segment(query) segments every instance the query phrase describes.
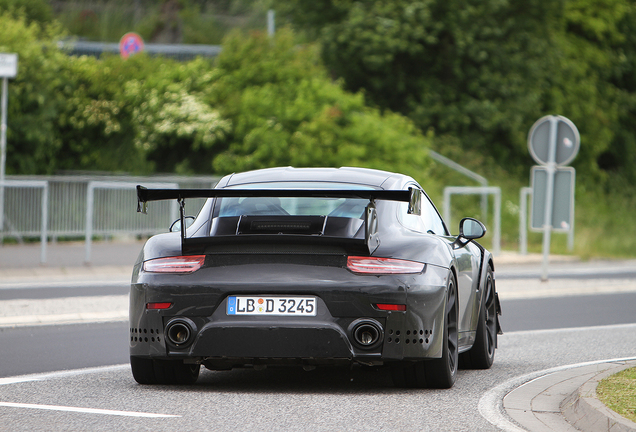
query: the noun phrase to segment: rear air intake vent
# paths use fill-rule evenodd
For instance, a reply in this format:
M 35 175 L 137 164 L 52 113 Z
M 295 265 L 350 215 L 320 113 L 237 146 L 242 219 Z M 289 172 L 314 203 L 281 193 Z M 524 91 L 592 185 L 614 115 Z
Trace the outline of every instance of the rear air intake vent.
M 246 215 L 239 218 L 237 234 L 290 234 L 313 235 L 319 235 L 323 234 L 326 216 L 290 216 L 286 215 L 276 216 L 256 216 Z

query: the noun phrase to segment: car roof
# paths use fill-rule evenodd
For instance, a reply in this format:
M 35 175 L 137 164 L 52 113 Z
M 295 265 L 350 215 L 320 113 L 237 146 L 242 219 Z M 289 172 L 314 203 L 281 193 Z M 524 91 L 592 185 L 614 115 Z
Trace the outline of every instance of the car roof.
M 230 174 L 219 181 L 217 187 L 239 186 L 245 184 L 273 182 L 296 182 L 349 183 L 383 189 L 400 189 L 409 182 L 415 182 L 412 178 L 404 175 L 380 170 L 352 167 L 330 168 L 307 168 L 280 167 L 256 170 L 240 173 Z

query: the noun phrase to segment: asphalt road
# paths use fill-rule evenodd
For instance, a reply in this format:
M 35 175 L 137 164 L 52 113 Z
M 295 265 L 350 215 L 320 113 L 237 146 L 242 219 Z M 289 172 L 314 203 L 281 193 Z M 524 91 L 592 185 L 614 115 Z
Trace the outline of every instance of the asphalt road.
M 0 345 L 2 349 L 0 353 L 0 377 L 109 365 L 121 364 L 128 361 L 128 346 L 127 342 L 129 331 L 127 322 L 109 323 L 6 328 L 0 328 Z
M 636 293 L 617 293 L 546 298 L 535 298 L 501 301 L 503 314 L 501 321 L 504 332 L 511 332 L 532 330 L 557 329 L 579 327 L 601 326 L 636 323 Z
M 0 377 L 43 372 L 119 364 L 128 362 L 128 350 L 127 346 L 128 326 L 126 322 L 6 328 L 0 328 Z M 503 314 L 501 321 L 505 333 L 522 331 L 615 325 L 636 323 L 636 293 L 620 293 L 614 294 L 574 296 L 549 298 L 526 299 L 502 301 Z M 58 289 L 43 289 L 42 298 L 59 293 Z M 28 290 L 34 295 L 38 290 Z
M 372 430 L 489 431 L 498 430 L 481 414 L 480 405 L 493 388 L 519 381 L 520 377 L 556 367 L 613 358 L 636 357 L 636 291 L 574 295 L 502 299 L 504 335 L 500 337 L 494 368 L 485 371 L 461 370 L 456 385 L 450 390 L 407 390 L 394 387 L 387 370 L 366 368 L 338 369 L 322 368 L 309 372 L 298 369 L 236 370 L 228 372 L 204 371 L 196 385 L 189 387 L 141 386 L 134 382 L 127 364 L 127 323 L 83 324 L 0 329 L 0 378 L 0 407 L 0 430 L 197 430 Z M 605 279 L 607 271 L 591 272 L 589 264 L 565 269 L 551 281 L 551 289 L 567 283 L 576 285 L 574 278 L 590 285 Z M 32 298 L 63 298 L 69 295 L 96 295 L 90 287 L 58 288 L 29 288 Z M 498 280 L 524 279 L 520 270 L 497 271 Z M 611 272 L 631 278 L 632 270 L 628 268 Z M 101 287 L 110 290 L 119 295 L 126 287 Z M 14 290 L 3 290 L 4 300 Z M 95 369 L 77 368 L 113 365 Z M 42 374 L 16 377 L 37 372 Z
M 609 358 L 635 356 L 636 324 L 622 326 L 511 332 L 501 337 L 495 365 L 487 371 L 460 371 L 456 385 L 451 390 L 406 390 L 393 387 L 387 370 L 362 368 L 346 369 L 318 369 L 309 373 L 298 369 L 237 370 L 229 372 L 204 372 L 196 385 L 189 387 L 141 386 L 133 381 L 128 366 L 26 377 L 0 379 L 0 430 L 43 430 L 47 429 L 70 430 L 216 430 L 220 431 L 253 430 L 413 430 L 436 431 L 489 431 L 498 430 L 479 413 L 479 405 L 485 394 L 496 386 L 530 373 L 558 366 Z M 174 417 L 146 417 L 160 414 Z

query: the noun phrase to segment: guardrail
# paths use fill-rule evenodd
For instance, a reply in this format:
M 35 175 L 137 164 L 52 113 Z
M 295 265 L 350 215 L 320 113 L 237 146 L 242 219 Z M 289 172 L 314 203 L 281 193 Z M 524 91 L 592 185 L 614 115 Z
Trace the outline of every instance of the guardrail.
M 180 176 L 141 177 L 127 176 L 11 176 L 4 182 L 5 188 L 4 211 L 0 221 L 0 246 L 5 238 L 14 238 L 21 242 L 39 237 L 42 244 L 41 262 L 46 263 L 46 244 L 48 240 L 56 241 L 61 238 L 85 238 L 89 244 L 96 236 L 108 239 L 113 237 L 146 236 L 167 231 L 171 223 L 178 218 L 176 203 L 164 202 L 151 203 L 154 208 L 147 216 L 136 213 L 137 201 L 134 188 L 137 184 L 152 187 L 212 188 L 220 178 L 211 176 L 188 177 Z M 188 200 L 186 210 L 189 215 L 197 215 L 205 200 Z M 90 262 L 90 243 L 87 248 L 86 262 Z
M 494 256 L 499 256 L 501 249 L 501 189 L 498 187 L 446 187 L 444 190 L 443 207 L 444 219 L 448 227 L 451 226 L 451 196 L 454 194 L 471 195 L 494 195 L 495 199 L 494 210 L 494 226 L 492 242 L 492 252 Z
M 40 263 L 46 263 L 46 249 L 48 229 L 49 191 L 49 186 L 47 181 L 28 180 L 24 181 L 14 180 L 6 180 L 0 183 L 0 187 L 4 189 L 5 194 L 2 194 L 4 200 L 8 202 L 10 208 L 13 199 L 17 198 L 18 194 L 10 194 L 8 200 L 6 193 L 10 188 L 14 190 L 19 189 L 41 189 L 40 210 L 40 236 L 41 246 Z M 37 215 L 37 201 L 24 197 L 19 202 L 28 209 L 26 213 Z M 4 226 L 6 221 L 5 215 L 5 201 L 0 207 L 0 228 Z M 4 238 L 4 232 L 0 229 L 0 246 Z M 12 224 L 8 224 L 10 230 L 15 231 L 17 227 Z

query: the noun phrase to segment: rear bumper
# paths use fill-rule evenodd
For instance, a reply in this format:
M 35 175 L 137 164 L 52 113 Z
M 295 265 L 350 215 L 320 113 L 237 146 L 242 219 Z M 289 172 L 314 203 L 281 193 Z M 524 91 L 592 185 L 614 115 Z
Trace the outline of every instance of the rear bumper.
M 197 339 L 187 356 L 204 357 L 266 358 L 337 359 L 353 359 L 354 354 L 352 346 L 347 337 L 337 325 L 314 325 L 310 326 L 285 324 L 280 326 L 273 325 L 263 326 L 235 325 L 227 327 L 211 324 L 201 330 Z M 171 355 L 179 355 L 172 350 Z
M 278 266 L 274 269 L 264 267 L 245 273 L 219 268 L 197 276 L 212 283 L 194 283 L 186 278 L 175 276 L 159 278 L 155 275 L 142 274 L 131 287 L 130 316 L 130 354 L 138 357 L 177 358 L 209 364 L 276 364 L 284 360 L 312 364 L 329 364 L 342 361 L 378 364 L 386 361 L 440 357 L 443 326 L 447 269 L 430 266 L 420 275 L 372 276 L 355 275 L 344 269 L 323 267 L 317 275 L 314 267 L 292 266 L 282 270 Z M 227 314 L 227 295 L 247 294 L 314 295 L 317 299 L 317 315 L 300 317 L 278 316 L 236 316 Z M 176 317 L 187 318 L 194 326 L 189 342 L 178 347 L 166 341 L 166 325 Z M 353 335 L 355 327 L 361 321 L 377 323 L 380 330 L 378 342 L 362 348 Z M 379 303 L 407 304 L 407 311 L 381 311 L 373 306 Z M 174 305 L 169 309 L 158 311 L 145 309 L 146 302 L 170 302 Z

